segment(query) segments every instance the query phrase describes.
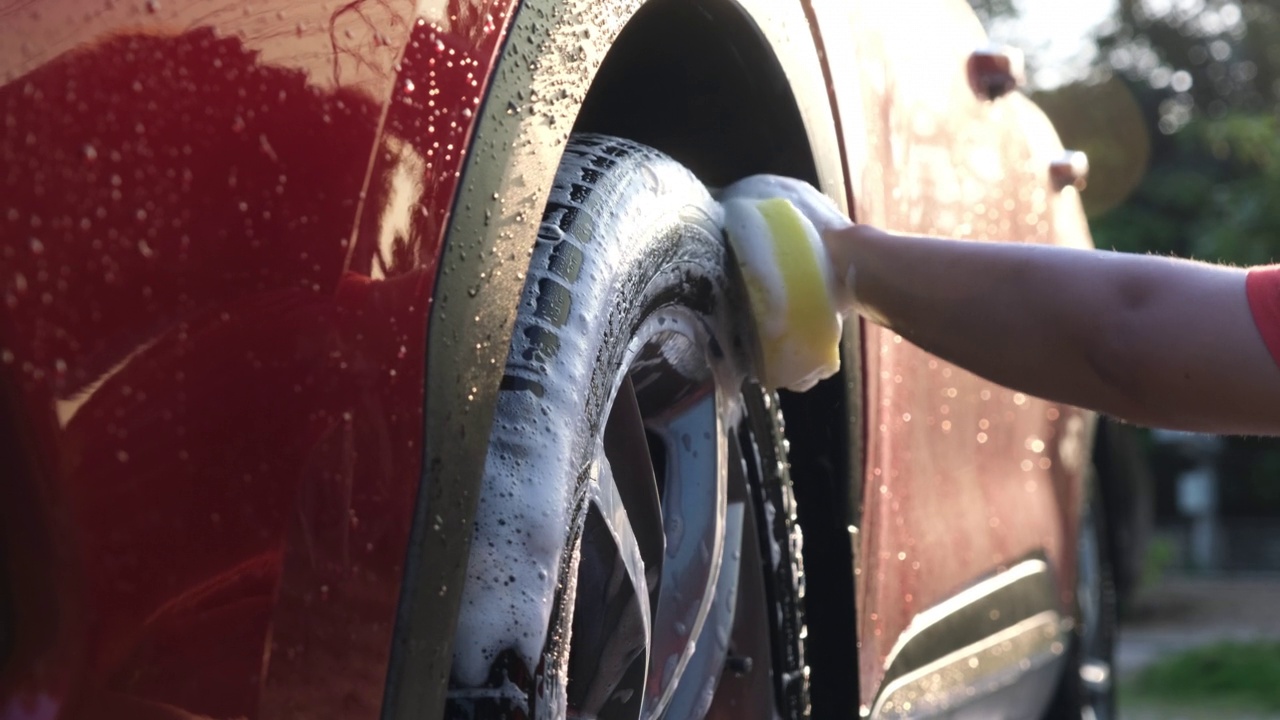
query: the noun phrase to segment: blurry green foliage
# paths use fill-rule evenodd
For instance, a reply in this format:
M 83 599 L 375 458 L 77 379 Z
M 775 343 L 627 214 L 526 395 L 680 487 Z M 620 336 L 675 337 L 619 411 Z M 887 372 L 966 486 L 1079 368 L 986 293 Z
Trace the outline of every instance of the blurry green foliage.
M 1118 0 L 1115 14 L 1098 32 L 1096 39 L 1099 48 L 1098 63 L 1101 69 L 1116 72 L 1138 85 L 1164 91 L 1162 100 L 1172 99 L 1216 120 L 1231 112 L 1273 112 L 1277 103 L 1275 85 L 1280 76 L 1280 56 L 1275 53 L 1280 40 L 1280 15 L 1273 0 Z M 1189 83 L 1173 81 L 1172 73 L 1184 72 Z M 1161 109 L 1162 121 L 1176 109 L 1172 106 Z
M 1267 264 L 1280 257 L 1280 144 L 1275 117 L 1231 112 L 1220 119 L 1196 118 L 1174 134 L 1161 153 L 1154 153 L 1149 171 L 1130 197 L 1114 209 L 1092 218 L 1091 226 L 1097 246 L 1127 251 L 1169 254 L 1240 265 Z
M 1146 590 L 1159 587 L 1165 576 L 1167 570 L 1173 563 L 1177 552 L 1174 542 L 1166 537 L 1155 537 L 1147 544 L 1139 584 L 1140 588 Z
M 1209 703 L 1221 709 L 1228 707 L 1234 710 L 1252 709 L 1267 712 L 1280 711 L 1280 643 L 1260 642 L 1225 642 L 1193 649 L 1161 660 L 1143 669 L 1121 692 L 1166 702 L 1172 710 L 1180 703 Z
M 1204 0 L 1200 2 L 1153 3 L 1148 0 L 1119 0 L 1114 17 L 1099 30 L 1096 77 L 1118 76 L 1128 85 L 1150 129 L 1149 171 L 1126 202 L 1091 218 L 1096 244 L 1127 251 L 1166 253 L 1240 265 L 1264 264 L 1280 257 L 1280 143 L 1275 113 L 1280 107 L 1280 15 L 1270 0 Z

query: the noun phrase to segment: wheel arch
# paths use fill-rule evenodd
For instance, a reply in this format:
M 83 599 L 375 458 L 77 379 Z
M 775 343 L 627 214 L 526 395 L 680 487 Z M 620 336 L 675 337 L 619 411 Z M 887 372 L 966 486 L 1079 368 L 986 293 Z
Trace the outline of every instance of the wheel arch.
M 595 132 L 631 139 L 655 147 L 685 165 L 710 186 L 721 186 L 754 173 L 782 174 L 818 183 L 818 172 L 798 102 L 775 51 L 744 7 L 728 0 L 650 0 L 635 13 L 612 45 L 592 83 L 574 123 L 574 132 Z
M 711 184 L 754 172 L 787 173 L 816 182 L 844 207 L 849 201 L 836 125 L 818 50 L 804 5 L 763 0 L 642 1 L 526 0 L 515 15 L 497 61 L 468 151 L 443 248 L 430 316 L 427 361 L 423 489 L 417 501 L 384 703 L 383 718 L 433 716 L 442 710 L 452 654 L 453 636 L 486 447 L 517 303 L 542 208 L 571 129 L 611 132 L 649 143 L 690 166 Z M 645 46 L 636 41 L 660 42 L 678 59 L 712 59 L 706 51 L 717 48 L 735 53 L 708 82 L 728 82 L 730 109 L 714 108 L 725 125 L 706 123 L 690 139 L 676 112 L 673 120 L 643 127 L 628 113 L 621 82 L 646 61 Z M 647 97 L 663 97 L 692 114 L 708 99 L 695 83 L 678 89 L 650 82 Z M 848 401 L 847 389 L 861 387 L 858 377 L 827 389 L 829 403 Z M 705 48 L 688 26 L 672 33 L 672 22 L 691 23 L 709 33 Z M 724 128 L 745 148 L 724 143 Z M 755 95 L 763 87 L 768 103 Z

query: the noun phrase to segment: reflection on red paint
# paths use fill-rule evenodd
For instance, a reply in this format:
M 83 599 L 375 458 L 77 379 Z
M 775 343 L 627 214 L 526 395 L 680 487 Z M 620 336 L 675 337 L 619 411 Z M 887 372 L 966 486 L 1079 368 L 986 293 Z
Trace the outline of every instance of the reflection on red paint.
M 58 56 L 1 86 L 0 188 L 0 454 L 15 474 L 0 485 L 0 545 L 17 628 L 10 657 L 0 668 L 0 717 L 10 718 L 375 717 L 380 707 L 412 509 L 420 480 L 425 330 L 438 252 L 475 112 L 510 4 L 451 2 L 452 32 L 420 22 L 409 32 L 400 77 L 385 100 L 354 86 L 322 87 L 306 71 L 263 61 L 270 52 L 204 26 L 181 34 L 117 33 Z M 345 53 L 335 53 L 333 79 L 369 70 Z

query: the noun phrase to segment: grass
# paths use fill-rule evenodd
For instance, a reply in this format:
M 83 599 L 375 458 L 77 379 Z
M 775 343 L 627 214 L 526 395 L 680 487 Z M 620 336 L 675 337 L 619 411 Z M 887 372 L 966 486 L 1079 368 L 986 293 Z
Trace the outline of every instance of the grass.
M 1148 543 L 1139 582 L 1141 588 L 1153 588 L 1158 586 L 1165 576 L 1167 571 L 1173 564 L 1176 554 L 1176 548 L 1173 540 L 1167 537 L 1157 537 L 1152 538 Z
M 1156 703 L 1164 705 L 1181 704 L 1274 712 L 1280 712 L 1280 642 L 1226 642 L 1209 645 L 1184 652 L 1150 665 L 1122 685 L 1120 695 L 1125 705 L 1135 702 L 1141 704 Z

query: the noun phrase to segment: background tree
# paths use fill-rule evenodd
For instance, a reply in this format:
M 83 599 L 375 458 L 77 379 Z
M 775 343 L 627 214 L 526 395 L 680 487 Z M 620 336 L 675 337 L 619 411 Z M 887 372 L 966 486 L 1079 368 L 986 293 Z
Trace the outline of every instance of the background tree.
M 1276 134 L 1277 82 L 1280 78 L 1280 17 L 1269 2 L 1212 0 L 1120 0 L 1112 20 L 1101 28 L 1097 41 L 1100 50 L 1093 79 L 1118 77 L 1135 98 L 1144 126 L 1149 128 L 1149 168 L 1130 196 L 1111 207 L 1089 200 L 1097 244 L 1125 250 L 1168 253 L 1236 264 L 1262 264 L 1280 256 L 1280 205 L 1273 201 L 1280 189 L 1280 145 Z M 1057 91 L 1063 93 L 1087 91 L 1087 87 Z
M 996 20 L 1012 18 L 1018 16 L 1018 9 L 1013 0 L 969 0 L 969 4 L 976 12 L 984 27 L 991 28 Z

